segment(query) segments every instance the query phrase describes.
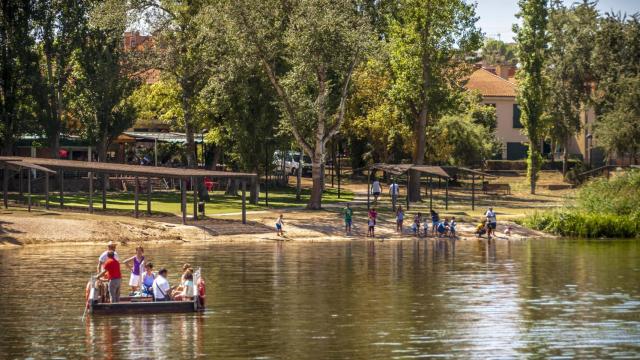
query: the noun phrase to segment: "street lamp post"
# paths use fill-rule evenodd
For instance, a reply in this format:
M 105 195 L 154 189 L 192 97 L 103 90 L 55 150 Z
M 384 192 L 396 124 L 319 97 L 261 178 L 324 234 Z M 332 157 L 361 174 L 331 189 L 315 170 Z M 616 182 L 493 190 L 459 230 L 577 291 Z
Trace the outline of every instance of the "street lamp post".
M 592 155 L 593 139 L 593 135 L 590 133 L 589 132 L 586 136 L 587 143 L 588 147 L 588 162 L 590 169 L 592 166 Z

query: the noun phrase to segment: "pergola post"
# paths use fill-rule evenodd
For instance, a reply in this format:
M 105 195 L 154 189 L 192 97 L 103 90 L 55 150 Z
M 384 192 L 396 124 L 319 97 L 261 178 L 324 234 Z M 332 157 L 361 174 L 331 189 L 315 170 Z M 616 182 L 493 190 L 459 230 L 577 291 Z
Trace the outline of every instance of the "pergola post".
M 134 214 L 135 218 L 139 218 L 139 179 L 137 175 L 135 178 L 134 197 Z
M 7 166 L 3 170 L 3 201 L 5 209 L 8 209 L 8 174 L 9 170 Z
M 105 210 L 106 210 L 107 207 L 106 196 L 107 187 L 109 183 L 109 175 L 107 174 L 103 174 L 102 183 L 102 209 Z
M 194 209 L 193 216 L 193 221 L 198 220 L 198 193 L 197 178 L 192 176 L 191 181 L 193 192 L 193 211 Z
M 475 175 L 472 175 L 472 210 L 475 210 Z
M 445 210 L 448 210 L 448 187 L 449 179 L 446 179 L 445 184 Z
M 433 200 L 433 185 L 432 178 L 430 175 L 429 180 L 429 202 L 430 210 L 434 209 L 433 208 L 432 204 Z
M 22 200 L 23 198 L 23 170 L 21 166 L 19 169 L 19 199 Z
M 406 206 L 407 210 L 410 210 L 410 203 L 409 199 L 410 189 L 410 171 L 407 171 L 407 177 L 406 196 Z
M 60 173 L 59 186 L 59 199 L 60 207 L 62 208 L 64 205 L 64 170 L 60 170 L 59 175 Z
M 88 172 L 89 182 L 89 212 L 92 213 L 93 213 L 93 174 L 92 172 Z
M 370 207 L 370 199 L 371 175 L 371 169 L 370 167 L 368 171 L 367 186 L 367 208 L 369 211 Z
M 182 225 L 186 224 L 186 180 L 181 178 L 179 181 L 180 181 L 181 199 Z
M 45 172 L 45 207 L 48 211 L 49 209 L 49 173 L 47 172 Z
M 31 209 L 31 181 L 32 177 L 31 173 L 31 169 L 27 169 L 28 174 L 27 181 L 28 202 L 28 210 L 30 213 Z
M 242 183 L 242 223 L 245 224 L 246 224 L 246 180 L 243 180 Z
M 151 197 L 152 189 L 151 178 L 149 175 L 147 178 L 147 215 L 151 216 Z

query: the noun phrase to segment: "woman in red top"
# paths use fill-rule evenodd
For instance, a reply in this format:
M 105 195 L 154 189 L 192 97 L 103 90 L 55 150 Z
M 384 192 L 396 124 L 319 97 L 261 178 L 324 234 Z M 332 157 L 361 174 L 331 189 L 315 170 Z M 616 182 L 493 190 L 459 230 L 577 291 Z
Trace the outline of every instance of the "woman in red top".
M 106 274 L 106 279 L 108 280 L 108 284 L 110 299 L 111 303 L 115 303 L 119 302 L 120 294 L 121 274 L 120 267 L 120 263 L 115 259 L 115 255 L 113 251 L 109 251 L 107 254 L 107 261 L 104 263 L 103 268 L 104 270 L 96 276 L 99 278 Z

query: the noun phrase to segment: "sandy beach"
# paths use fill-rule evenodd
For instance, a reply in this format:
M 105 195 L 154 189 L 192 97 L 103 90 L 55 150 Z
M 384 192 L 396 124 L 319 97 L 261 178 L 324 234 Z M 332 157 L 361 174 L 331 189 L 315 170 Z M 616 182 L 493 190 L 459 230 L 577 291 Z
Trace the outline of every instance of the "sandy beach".
M 273 211 L 260 211 L 248 214 L 248 224 L 243 225 L 237 215 L 209 218 L 195 222 L 190 221 L 185 225 L 180 224 L 180 218 L 171 216 L 143 218 L 137 219 L 122 215 L 89 214 L 81 212 L 63 211 L 33 211 L 29 213 L 25 209 L 14 208 L 0 211 L 0 247 L 8 247 L 38 245 L 63 245 L 104 243 L 112 240 L 122 244 L 133 243 L 184 243 L 258 241 L 327 241 L 366 240 L 366 223 L 355 217 L 352 235 L 345 236 L 342 220 L 336 211 L 317 211 L 295 210 L 283 212 L 285 221 L 285 237 L 278 237 L 275 232 L 274 224 L 279 212 Z M 403 234 L 395 232 L 395 223 L 392 217 L 381 214 L 376 229 L 376 239 L 381 241 L 388 240 L 409 240 L 415 238 L 406 222 Z M 499 222 L 497 231 L 498 239 L 516 239 L 542 237 L 549 237 L 550 235 L 525 228 L 512 222 Z M 458 238 L 464 240 L 476 238 L 473 232 L 476 224 L 469 222 L 458 222 Z M 507 226 L 512 226 L 511 237 L 503 234 Z

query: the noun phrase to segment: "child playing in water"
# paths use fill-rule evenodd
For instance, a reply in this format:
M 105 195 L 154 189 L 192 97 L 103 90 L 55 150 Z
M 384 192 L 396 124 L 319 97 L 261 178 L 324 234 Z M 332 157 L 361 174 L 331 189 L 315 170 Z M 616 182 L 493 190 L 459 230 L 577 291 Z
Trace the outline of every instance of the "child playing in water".
M 277 236 L 284 236 L 283 225 L 284 224 L 283 219 L 283 214 L 280 214 L 277 220 L 276 224 Z
M 414 224 L 415 228 L 416 228 L 414 233 L 419 237 L 420 235 L 420 228 L 422 220 L 422 216 L 420 212 L 419 212 L 415 215 L 414 220 Z
M 455 238 L 456 236 L 456 229 L 457 223 L 455 219 L 455 217 L 452 217 L 449 227 L 449 237 L 451 238 Z
M 373 216 L 370 215 L 368 221 L 368 236 L 373 238 L 374 236 L 375 238 L 375 224 L 376 222 Z

